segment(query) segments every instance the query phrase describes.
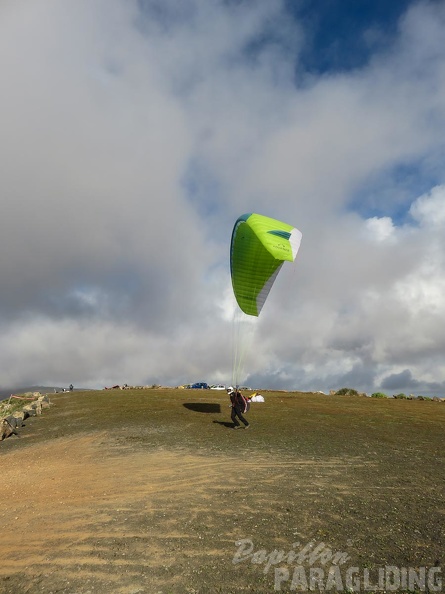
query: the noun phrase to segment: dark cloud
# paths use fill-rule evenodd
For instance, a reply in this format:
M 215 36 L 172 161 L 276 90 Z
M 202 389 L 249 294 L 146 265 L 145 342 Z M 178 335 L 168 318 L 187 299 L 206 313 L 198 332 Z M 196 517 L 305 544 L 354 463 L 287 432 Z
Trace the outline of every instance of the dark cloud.
M 383 389 L 390 390 L 410 391 L 418 389 L 421 383 L 413 378 L 411 371 L 406 369 L 401 372 L 396 374 L 392 374 L 384 378 L 381 383 L 381 386 Z

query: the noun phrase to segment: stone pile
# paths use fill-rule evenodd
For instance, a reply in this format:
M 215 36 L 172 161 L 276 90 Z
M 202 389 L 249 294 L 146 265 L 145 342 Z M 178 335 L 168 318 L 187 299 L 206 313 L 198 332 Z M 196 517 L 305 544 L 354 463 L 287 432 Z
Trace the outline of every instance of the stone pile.
M 0 419 L 0 442 L 12 435 L 20 436 L 16 430 L 24 425 L 23 421 L 29 417 L 42 415 L 42 410 L 50 407 L 52 403 L 51 403 L 48 395 L 42 395 L 39 393 L 34 393 L 35 400 L 27 404 L 20 410 L 16 410 L 11 414 Z

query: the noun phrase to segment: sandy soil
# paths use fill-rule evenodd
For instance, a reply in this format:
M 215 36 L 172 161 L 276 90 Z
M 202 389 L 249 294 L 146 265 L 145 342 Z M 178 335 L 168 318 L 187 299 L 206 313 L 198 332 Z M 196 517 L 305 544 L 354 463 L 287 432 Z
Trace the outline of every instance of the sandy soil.
M 345 466 L 361 464 L 358 460 L 332 460 L 317 464 L 316 478 L 312 479 L 313 460 L 275 461 L 258 455 L 237 463 L 235 471 L 232 459 L 226 456 L 206 456 L 159 450 L 155 452 L 133 451 L 120 445 L 110 446 L 112 439 L 104 433 L 58 440 L 57 450 L 52 443 L 41 443 L 29 449 L 9 453 L 3 458 L 6 468 L 2 474 L 3 483 L 10 486 L 8 496 L 0 506 L 0 517 L 7 530 L 7 538 L 0 542 L 2 592 L 105 592 L 128 593 L 144 592 L 205 591 L 206 585 L 182 589 L 186 576 L 214 563 L 215 575 L 222 576 L 236 570 L 231 561 L 237 549 L 234 542 L 243 538 L 255 539 L 255 523 L 247 533 L 239 529 L 240 514 L 262 524 L 271 522 L 269 499 L 260 492 L 255 495 L 249 488 L 253 475 L 267 490 L 288 478 L 289 468 L 298 469 L 301 485 L 293 484 L 295 489 L 304 488 L 307 496 L 316 495 L 326 482 L 333 488 L 350 491 L 350 487 L 340 478 Z M 251 512 L 257 507 L 269 509 L 260 518 Z M 287 526 L 286 532 L 298 534 L 298 526 Z M 219 586 L 212 581 L 208 591 L 219 591 Z

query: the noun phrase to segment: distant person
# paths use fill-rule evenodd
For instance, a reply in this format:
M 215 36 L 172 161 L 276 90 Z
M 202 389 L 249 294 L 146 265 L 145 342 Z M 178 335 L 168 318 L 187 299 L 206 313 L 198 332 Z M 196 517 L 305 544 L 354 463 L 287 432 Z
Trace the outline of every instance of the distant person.
M 250 425 L 243 415 L 247 412 L 248 405 L 246 400 L 238 389 L 229 388 L 228 392 L 231 402 L 231 418 L 234 425 L 233 429 L 239 429 L 241 426 L 238 419 L 244 424 L 244 428 L 247 429 Z
M 73 384 L 70 384 L 69 389 L 71 391 L 73 391 L 74 387 L 73 388 Z

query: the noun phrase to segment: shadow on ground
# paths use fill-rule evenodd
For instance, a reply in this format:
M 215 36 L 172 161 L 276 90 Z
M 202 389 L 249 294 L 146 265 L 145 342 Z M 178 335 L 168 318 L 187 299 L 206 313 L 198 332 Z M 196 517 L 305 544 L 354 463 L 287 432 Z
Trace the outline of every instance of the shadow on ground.
M 206 413 L 220 413 L 221 409 L 220 404 L 212 403 L 185 403 L 182 405 L 186 408 L 195 412 Z
M 217 424 L 219 424 L 227 428 L 232 428 L 233 430 L 234 424 L 235 423 L 224 421 L 220 421 L 214 420 L 213 422 Z

